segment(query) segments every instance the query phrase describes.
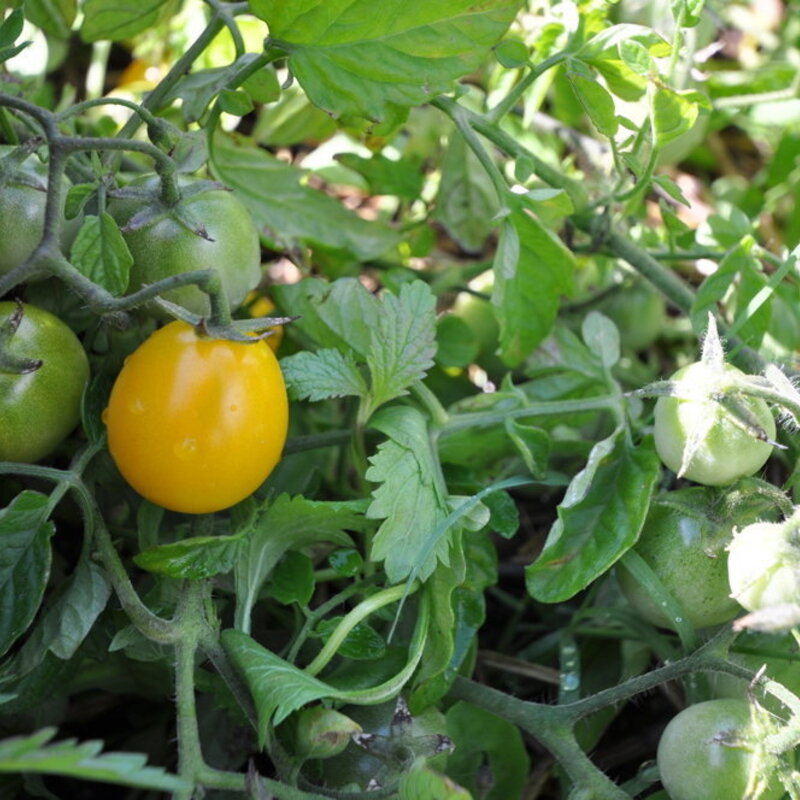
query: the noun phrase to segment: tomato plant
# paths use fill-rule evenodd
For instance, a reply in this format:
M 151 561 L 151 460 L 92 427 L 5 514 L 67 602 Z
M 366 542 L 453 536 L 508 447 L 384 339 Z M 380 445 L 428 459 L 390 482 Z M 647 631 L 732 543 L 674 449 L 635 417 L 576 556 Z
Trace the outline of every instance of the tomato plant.
M 669 722 L 659 741 L 657 760 L 662 782 L 671 800 L 736 800 L 750 796 L 756 800 L 776 800 L 784 794 L 782 785 L 771 770 L 772 766 L 760 757 L 756 748 L 758 734 L 751 721 L 751 710 L 747 701 L 742 699 L 717 699 L 696 704 L 683 710 Z
M 641 281 L 635 281 L 629 286 L 621 286 L 609 297 L 597 306 L 597 309 L 614 321 L 620 332 L 621 341 L 624 346 L 634 351 L 642 351 L 651 346 L 663 331 L 667 321 L 666 306 L 662 296 Z
M 800 562 L 800 534 L 796 517 L 782 522 L 756 522 L 737 531 L 729 547 L 728 572 L 731 595 L 746 609 L 754 611 L 780 605 L 800 603 L 800 580 L 797 573 Z
M 663 586 L 677 602 L 689 622 L 695 627 L 705 627 L 722 623 L 733 618 L 742 608 L 728 593 L 727 547 L 731 540 L 735 524 L 746 524 L 759 518 L 766 508 L 766 503 L 730 510 L 721 507 L 719 495 L 715 491 L 701 487 L 689 487 L 664 494 L 652 503 L 634 551 L 646 562 Z M 652 623 L 663 627 L 675 627 L 673 623 L 650 594 L 623 565 L 619 565 L 617 573 L 623 592 L 640 615 Z
M 190 193 L 196 182 L 186 178 L 182 183 L 186 195 L 175 208 L 165 209 L 163 213 L 147 216 L 147 206 L 132 199 L 113 200 L 109 205 L 109 211 L 119 223 L 133 258 L 130 276 L 130 291 L 156 281 L 193 270 L 211 269 L 219 273 L 231 307 L 238 307 L 261 279 L 259 234 L 246 207 L 229 191 L 213 188 Z M 207 314 L 209 309 L 208 297 L 196 286 L 183 286 L 165 291 L 164 298 L 198 314 Z M 155 191 L 159 181 L 152 177 L 135 180 L 132 185 L 139 189 Z M 145 213 L 145 220 L 137 221 L 137 214 Z
M 758 439 L 735 422 L 728 411 L 711 399 L 711 395 L 725 385 L 731 377 L 742 376 L 741 371 L 726 363 L 720 374 L 702 362 L 695 362 L 675 372 L 671 378 L 691 393 L 691 400 L 675 397 L 660 397 L 655 406 L 655 441 L 659 455 L 666 466 L 676 472 L 681 470 L 685 450 L 695 435 L 700 436 L 697 448 L 692 454 L 683 476 L 695 482 L 711 486 L 727 485 L 742 477 L 754 474 L 765 464 L 772 451 L 771 445 Z M 776 426 L 768 405 L 760 398 L 746 397 L 743 402 L 745 407 L 759 423 L 771 440 L 775 438 Z
M 203 513 L 224 509 L 247 497 L 265 480 L 280 458 L 287 432 L 288 410 L 285 386 L 278 363 L 269 347 L 262 341 L 247 343 L 216 340 L 198 335 L 192 327 L 176 320 L 155 332 L 128 358 L 114 385 L 104 417 L 107 427 L 110 452 L 125 479 L 144 497 L 169 509 L 190 513 Z
M 41 361 L 41 367 L 21 373 L 0 366 L 0 460 L 35 462 L 50 454 L 56 447 L 76 426 L 79 420 L 81 397 L 89 376 L 89 362 L 80 341 L 66 324 L 48 312 L 30 305 L 23 305 L 17 328 L 10 333 L 6 352 L 11 358 Z M 0 329 L 15 323 L 18 306 L 11 302 L 0 302 Z

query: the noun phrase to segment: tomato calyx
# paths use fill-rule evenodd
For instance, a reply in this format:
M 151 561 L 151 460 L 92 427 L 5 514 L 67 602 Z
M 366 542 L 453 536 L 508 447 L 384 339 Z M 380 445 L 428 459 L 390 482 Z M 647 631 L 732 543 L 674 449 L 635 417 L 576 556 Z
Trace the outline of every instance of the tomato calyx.
M 266 339 L 275 334 L 272 328 L 285 325 L 298 320 L 300 316 L 262 317 L 250 319 L 239 319 L 228 321 L 215 321 L 213 313 L 208 318 L 193 313 L 176 304 L 157 296 L 153 301 L 172 317 L 180 320 L 192 326 L 200 337 L 219 339 L 250 344 Z
M 9 352 L 9 346 L 21 323 L 24 315 L 24 307 L 21 301 L 17 299 L 15 311 L 5 320 L 0 325 L 0 373 L 24 375 L 34 372 L 43 365 L 43 360 L 16 356 Z

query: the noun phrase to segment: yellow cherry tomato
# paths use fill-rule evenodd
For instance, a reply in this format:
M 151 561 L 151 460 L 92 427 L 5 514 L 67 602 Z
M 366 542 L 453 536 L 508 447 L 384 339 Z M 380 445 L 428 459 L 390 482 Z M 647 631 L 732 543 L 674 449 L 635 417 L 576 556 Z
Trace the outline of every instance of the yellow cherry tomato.
M 251 318 L 265 317 L 270 316 L 272 312 L 276 309 L 274 302 L 268 297 L 264 295 L 259 295 L 255 292 L 251 292 L 245 300 L 248 312 Z M 279 325 L 271 328 L 272 334 L 265 339 L 266 342 L 274 352 L 277 352 L 284 334 L 283 326 Z
M 288 428 L 288 403 L 283 377 L 274 353 L 262 340 L 250 344 L 200 337 L 191 325 L 176 320 L 152 334 L 126 361 L 114 385 L 105 414 L 110 452 L 124 478 L 145 498 L 168 509 L 188 513 L 206 513 L 224 509 L 246 498 L 265 480 L 280 459 Z

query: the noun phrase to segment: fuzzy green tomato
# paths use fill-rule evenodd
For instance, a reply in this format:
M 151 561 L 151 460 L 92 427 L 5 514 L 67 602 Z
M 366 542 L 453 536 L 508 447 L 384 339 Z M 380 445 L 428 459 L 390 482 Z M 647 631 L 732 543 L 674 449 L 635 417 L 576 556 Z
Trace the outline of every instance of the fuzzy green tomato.
M 657 760 L 662 782 L 671 800 L 777 800 L 783 796 L 784 790 L 777 777 L 766 768 L 768 780 L 765 787 L 759 794 L 745 794 L 752 777 L 756 778 L 765 768 L 759 761 L 747 739 L 753 735 L 749 703 L 742 699 L 716 699 L 690 706 L 675 716 L 666 727 L 658 745 Z
M 729 413 L 714 401 L 702 399 L 702 395 L 716 390 L 718 382 L 710 367 L 702 362 L 696 362 L 678 370 L 671 379 L 684 382 L 697 394 L 697 399 L 681 399 L 674 397 L 660 397 L 656 404 L 654 433 L 657 451 L 663 463 L 676 473 L 680 471 L 685 448 L 695 431 L 702 428 L 704 435 L 684 474 L 687 479 L 710 486 L 721 486 L 729 484 L 742 477 L 751 475 L 760 470 L 771 454 L 771 445 L 755 438 L 735 424 Z M 743 402 L 758 421 L 770 439 L 775 439 L 776 426 L 768 405 L 759 398 L 746 397 Z M 734 377 L 743 373 L 727 363 L 722 376 Z
M 731 594 L 746 610 L 755 611 L 779 605 L 800 603 L 800 518 L 796 516 L 779 523 L 760 522 L 745 527 L 736 533 L 729 547 L 728 574 Z
M 741 610 L 740 605 L 729 596 L 726 547 L 731 541 L 734 522 L 716 509 L 717 491 L 703 487 L 690 487 L 667 493 L 653 501 L 634 550 L 646 563 L 681 608 L 688 622 L 698 628 L 721 624 L 735 617 Z M 628 570 L 621 563 L 616 570 L 622 591 L 638 614 L 651 623 L 661 627 L 675 628 L 674 623 Z M 760 505 L 738 509 L 735 522 L 745 524 L 759 518 Z

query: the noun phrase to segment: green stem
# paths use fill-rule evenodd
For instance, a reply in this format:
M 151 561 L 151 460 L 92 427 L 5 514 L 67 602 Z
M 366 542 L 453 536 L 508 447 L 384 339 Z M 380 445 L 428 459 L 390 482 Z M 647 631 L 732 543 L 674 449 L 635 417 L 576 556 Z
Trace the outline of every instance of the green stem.
M 512 110 L 528 88 L 542 75 L 568 58 L 569 52 L 562 51 L 531 68 L 527 75 L 500 101 L 484 115 L 489 122 L 496 122 Z
M 379 609 L 398 601 L 406 594 L 411 594 L 419 588 L 419 584 L 413 584 L 408 590 L 404 583 L 381 591 L 367 598 L 343 617 L 317 656 L 304 670 L 309 675 L 316 676 L 332 659 L 348 635 L 356 625 Z
M 436 395 L 421 381 L 417 381 L 412 387 L 412 391 L 420 402 L 424 405 L 428 412 L 434 425 L 441 427 L 445 425 L 449 422 L 450 416 L 441 403 Z
M 463 430 L 501 424 L 510 418 L 515 419 L 530 417 L 556 415 L 568 415 L 581 412 L 606 410 L 616 414 L 620 402 L 618 398 L 612 395 L 604 395 L 596 397 L 588 398 L 537 402 L 525 407 L 506 411 L 473 412 L 452 416 L 449 421 L 438 429 L 438 436 L 446 436 Z

